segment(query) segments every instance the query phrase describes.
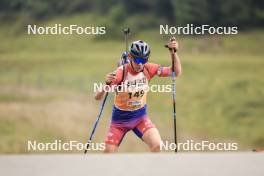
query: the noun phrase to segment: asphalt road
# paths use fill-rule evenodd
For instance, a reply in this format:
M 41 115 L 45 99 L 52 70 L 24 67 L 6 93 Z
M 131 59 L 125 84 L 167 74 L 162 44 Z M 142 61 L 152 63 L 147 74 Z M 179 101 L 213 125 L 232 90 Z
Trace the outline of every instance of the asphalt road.
M 120 175 L 125 176 L 168 176 L 224 176 L 228 175 L 233 176 L 264 176 L 264 153 L 185 153 L 177 154 L 171 153 L 167 154 L 113 154 L 109 155 L 101 154 L 89 154 L 85 155 L 67 154 L 60 154 L 56 155 L 52 154 L 38 155 L 0 155 L 0 175 L 5 176 L 12 176 L 16 175 L 23 176 L 66 176 L 70 175 L 79 176 L 116 176 Z

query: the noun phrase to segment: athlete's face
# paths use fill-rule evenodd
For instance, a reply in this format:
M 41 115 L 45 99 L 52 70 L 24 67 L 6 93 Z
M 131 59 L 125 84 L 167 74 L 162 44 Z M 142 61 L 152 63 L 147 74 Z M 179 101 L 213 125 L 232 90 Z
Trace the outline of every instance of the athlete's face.
M 134 71 L 139 72 L 143 70 L 144 64 L 140 63 L 141 64 L 136 64 L 133 60 L 132 58 L 132 63 L 134 70 Z
M 132 62 L 131 63 L 134 69 L 134 71 L 139 72 L 141 72 L 143 70 L 144 66 L 145 65 L 141 63 L 139 64 L 135 63 L 135 61 L 134 61 L 132 56 L 130 54 L 129 57 Z

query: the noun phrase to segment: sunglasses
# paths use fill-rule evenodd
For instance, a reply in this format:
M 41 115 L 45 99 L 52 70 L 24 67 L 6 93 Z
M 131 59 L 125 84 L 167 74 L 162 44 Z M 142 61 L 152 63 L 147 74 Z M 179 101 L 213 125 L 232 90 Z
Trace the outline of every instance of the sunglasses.
M 135 57 L 137 58 L 133 58 L 133 61 L 137 64 L 144 64 L 148 62 L 148 58 L 139 58 Z

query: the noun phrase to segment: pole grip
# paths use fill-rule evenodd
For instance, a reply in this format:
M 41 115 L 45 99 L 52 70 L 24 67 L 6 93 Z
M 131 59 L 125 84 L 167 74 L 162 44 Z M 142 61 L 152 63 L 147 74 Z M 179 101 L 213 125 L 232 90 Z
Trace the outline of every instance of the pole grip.
M 172 49 L 170 48 L 169 48 L 167 44 L 165 45 L 164 46 L 164 47 L 169 49 L 170 50 Z M 178 50 L 174 49 L 174 53 L 176 53 L 176 51 Z

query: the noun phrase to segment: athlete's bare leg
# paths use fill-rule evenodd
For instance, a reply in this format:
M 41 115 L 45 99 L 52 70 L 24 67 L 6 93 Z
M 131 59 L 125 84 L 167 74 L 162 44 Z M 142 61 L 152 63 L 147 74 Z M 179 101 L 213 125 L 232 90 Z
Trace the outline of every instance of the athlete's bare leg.
M 104 153 L 112 153 L 117 152 L 118 148 L 118 146 L 117 145 L 105 144 L 105 148 Z
M 156 129 L 158 128 L 150 128 L 150 129 L 146 131 L 142 137 L 143 141 L 147 144 L 151 152 L 160 152 L 160 146 L 161 138 L 158 130 Z

